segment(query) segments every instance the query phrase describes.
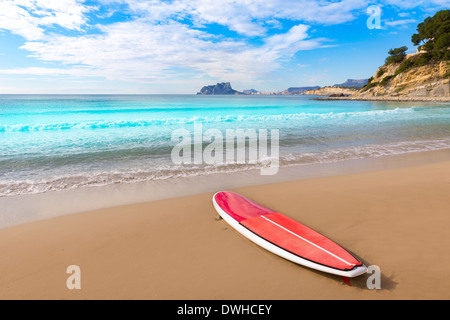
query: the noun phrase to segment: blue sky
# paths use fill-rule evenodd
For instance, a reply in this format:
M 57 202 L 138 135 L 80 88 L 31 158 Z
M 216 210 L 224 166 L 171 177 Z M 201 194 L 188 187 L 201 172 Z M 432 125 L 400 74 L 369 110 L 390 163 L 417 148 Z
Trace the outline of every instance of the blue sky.
M 417 49 L 409 41 L 419 23 L 439 10 L 450 8 L 450 0 L 413 1 L 399 0 L 366 1 L 354 0 L 331 1 L 281 0 L 170 0 L 105 0 L 93 1 L 71 0 L 0 0 L 0 93 L 195 93 L 204 85 L 228 80 L 237 91 L 252 88 L 264 91 L 279 91 L 291 86 L 331 85 L 342 82 L 349 78 L 358 79 L 371 77 L 383 62 L 390 48 L 406 45 L 412 53 Z M 380 28 L 369 29 L 367 24 L 370 14 L 366 9 L 374 5 L 381 9 Z

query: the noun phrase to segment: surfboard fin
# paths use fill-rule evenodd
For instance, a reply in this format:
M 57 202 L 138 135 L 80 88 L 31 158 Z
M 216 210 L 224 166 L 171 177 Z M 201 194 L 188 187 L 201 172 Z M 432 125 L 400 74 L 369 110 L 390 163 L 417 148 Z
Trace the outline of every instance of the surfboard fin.
M 343 281 L 348 285 L 351 286 L 350 279 L 348 277 L 342 276 Z

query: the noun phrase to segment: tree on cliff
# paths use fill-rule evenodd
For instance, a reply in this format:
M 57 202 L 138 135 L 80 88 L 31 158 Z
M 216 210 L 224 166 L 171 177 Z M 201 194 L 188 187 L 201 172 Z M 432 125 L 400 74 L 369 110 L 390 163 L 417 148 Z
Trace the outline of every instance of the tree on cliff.
M 412 43 L 417 46 L 422 43 L 419 49 L 427 52 L 430 59 L 433 58 L 439 60 L 446 60 L 450 59 L 450 9 L 438 11 L 433 17 L 428 17 L 421 23 L 417 27 L 417 33 L 413 34 L 411 38 Z
M 402 46 L 402 47 L 391 49 L 388 51 L 389 57 L 386 58 L 386 64 L 388 64 L 402 62 L 406 56 L 406 52 L 408 48 L 406 46 Z

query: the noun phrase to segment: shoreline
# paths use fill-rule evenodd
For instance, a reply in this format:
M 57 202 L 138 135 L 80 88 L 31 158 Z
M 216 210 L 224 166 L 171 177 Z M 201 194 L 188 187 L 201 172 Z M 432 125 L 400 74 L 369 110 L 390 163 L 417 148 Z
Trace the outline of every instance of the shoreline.
M 353 97 L 349 96 L 347 97 L 322 97 L 312 98 L 312 100 L 322 100 L 326 101 L 335 100 L 343 100 L 364 101 L 394 101 L 417 102 L 450 102 L 450 97 L 405 97 L 385 96 L 363 97 Z
M 13 226 L 88 211 L 173 198 L 235 188 L 335 176 L 388 169 L 396 169 L 442 161 L 450 159 L 450 149 L 415 152 L 369 158 L 344 160 L 335 162 L 296 165 L 281 167 L 276 176 L 262 176 L 259 169 L 244 171 L 174 178 L 170 179 L 128 183 L 124 183 L 64 190 L 33 194 L 28 194 L 5 197 L 0 197 L 0 230 Z
M 450 253 L 445 249 L 450 243 L 447 225 L 450 221 L 449 214 L 450 162 L 447 152 L 441 160 L 421 164 L 416 161 L 382 165 L 375 170 L 233 188 L 232 190 L 301 222 L 330 238 L 360 257 L 366 265 L 378 265 L 382 271 L 381 290 L 369 290 L 366 286 L 367 274 L 351 280 L 352 287 L 347 286 L 341 278 L 298 266 L 268 252 L 243 238 L 222 220 L 218 220 L 211 202 L 212 192 L 119 206 L 57 217 L 10 227 L 0 230 L 0 249 L 3 258 L 0 262 L 0 299 L 310 299 L 450 299 L 450 283 L 447 276 Z M 66 267 L 74 264 L 81 267 L 81 290 L 68 290 L 65 285 L 68 276 Z

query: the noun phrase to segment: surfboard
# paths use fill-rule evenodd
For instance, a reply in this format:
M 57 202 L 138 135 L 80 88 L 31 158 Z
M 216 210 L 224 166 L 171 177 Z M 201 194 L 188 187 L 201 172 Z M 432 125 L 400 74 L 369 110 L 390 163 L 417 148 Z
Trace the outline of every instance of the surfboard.
M 344 248 L 321 234 L 298 222 L 282 214 L 261 205 L 236 193 L 225 191 L 214 194 L 213 199 L 213 205 L 220 216 L 231 226 L 244 236 L 258 245 L 277 255 L 300 265 L 324 272 L 350 278 L 366 273 L 367 269 L 360 260 Z

